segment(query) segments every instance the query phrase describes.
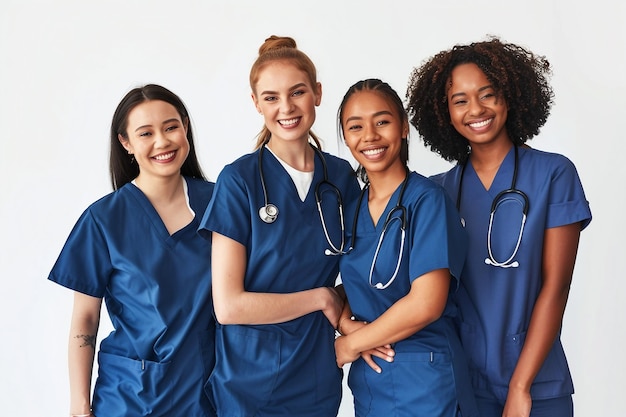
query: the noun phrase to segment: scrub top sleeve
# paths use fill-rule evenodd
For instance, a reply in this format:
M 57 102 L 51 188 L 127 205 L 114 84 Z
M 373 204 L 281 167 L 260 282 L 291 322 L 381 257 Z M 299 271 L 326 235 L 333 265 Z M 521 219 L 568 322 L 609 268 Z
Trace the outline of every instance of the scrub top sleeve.
M 108 247 L 104 235 L 90 209 L 88 209 L 80 217 L 70 234 L 54 266 L 49 275 L 48 279 L 70 289 L 95 297 L 103 298 L 112 269 Z
M 553 170 L 550 186 L 549 204 L 547 212 L 546 228 L 552 228 L 571 224 L 581 222 L 581 230 L 587 227 L 590 222 L 592 217 L 588 201 L 587 200 L 581 182 L 574 164 L 564 156 L 559 155 L 558 163 L 555 170 Z M 532 211 L 532 202 L 530 209 Z
M 227 164 L 219 175 L 214 188 L 212 198 L 202 218 L 198 231 L 200 235 L 209 239 L 212 231 L 228 237 L 246 246 L 251 235 L 250 216 L 250 204 L 248 196 L 247 188 L 242 178 L 232 166 Z
M 420 196 L 419 200 L 411 203 L 409 230 L 411 234 L 410 239 L 411 246 L 410 253 L 410 271 L 411 281 L 433 270 L 444 268 L 449 270 L 458 283 L 465 259 L 467 248 L 467 236 L 461 225 L 459 217 L 451 201 L 442 187 L 436 185 Z

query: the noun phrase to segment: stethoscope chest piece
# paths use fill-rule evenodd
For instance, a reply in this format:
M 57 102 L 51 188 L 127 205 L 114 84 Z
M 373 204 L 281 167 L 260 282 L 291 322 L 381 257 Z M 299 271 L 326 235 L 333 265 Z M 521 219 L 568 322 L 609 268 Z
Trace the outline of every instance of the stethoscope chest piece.
M 278 215 L 278 209 L 274 204 L 268 203 L 260 208 L 259 211 L 259 216 L 263 222 L 268 223 L 268 224 L 273 223 L 276 219 Z

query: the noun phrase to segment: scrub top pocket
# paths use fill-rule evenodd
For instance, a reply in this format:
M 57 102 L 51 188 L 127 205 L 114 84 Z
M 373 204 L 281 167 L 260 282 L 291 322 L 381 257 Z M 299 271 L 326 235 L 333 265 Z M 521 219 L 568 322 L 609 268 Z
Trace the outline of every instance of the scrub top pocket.
M 252 416 L 260 408 L 268 403 L 275 387 L 280 365 L 281 345 L 281 338 L 279 334 L 258 329 L 253 327 L 234 325 L 218 325 L 216 335 L 216 350 L 222 353 L 217 358 L 213 372 L 208 382 L 213 393 L 213 399 L 219 416 Z
M 412 417 L 417 416 L 440 417 L 455 417 L 458 406 L 456 398 L 455 379 L 451 359 L 449 353 L 427 352 L 397 352 L 393 362 L 389 363 L 373 358 L 382 370 L 381 374 L 377 374 L 361 359 L 354 362 L 351 366 L 348 382 L 355 398 L 355 411 L 357 417 Z M 432 400 L 437 397 L 437 401 Z
M 112 416 L 149 415 L 160 410 L 171 408 L 171 401 L 167 400 L 168 396 L 162 394 L 171 389 L 169 382 L 164 378 L 171 362 L 162 363 L 133 359 L 100 351 L 98 355 L 99 371 L 93 401 L 93 410 L 96 415 Z

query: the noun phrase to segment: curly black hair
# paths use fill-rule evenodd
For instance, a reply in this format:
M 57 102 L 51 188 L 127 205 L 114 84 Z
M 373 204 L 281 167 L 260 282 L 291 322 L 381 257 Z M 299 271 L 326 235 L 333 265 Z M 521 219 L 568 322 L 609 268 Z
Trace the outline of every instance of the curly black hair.
M 411 72 L 406 95 L 409 121 L 417 130 L 425 145 L 448 161 L 457 161 L 464 165 L 469 155 L 469 142 L 451 126 L 447 100 L 447 91 L 452 70 L 460 64 L 474 63 L 481 69 L 492 84 L 496 93 L 504 98 L 508 106 L 508 112 L 506 126 L 507 132 L 513 143 L 519 146 L 536 135 L 547 120 L 553 103 L 554 94 L 548 80 L 552 74 L 550 64 L 544 56 L 537 55 L 519 45 L 503 42 L 495 36 L 488 36 L 487 40 L 464 45 L 456 45 L 429 58 Z

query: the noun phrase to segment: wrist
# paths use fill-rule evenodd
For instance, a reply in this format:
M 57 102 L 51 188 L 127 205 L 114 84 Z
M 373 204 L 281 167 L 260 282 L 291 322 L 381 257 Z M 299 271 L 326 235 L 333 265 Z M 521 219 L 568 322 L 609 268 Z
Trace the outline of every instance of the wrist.
M 347 320 L 351 321 L 355 320 L 355 317 L 353 316 L 343 316 L 339 321 L 338 325 L 337 330 L 340 334 L 345 335 L 344 331 L 342 329 L 342 324 Z

